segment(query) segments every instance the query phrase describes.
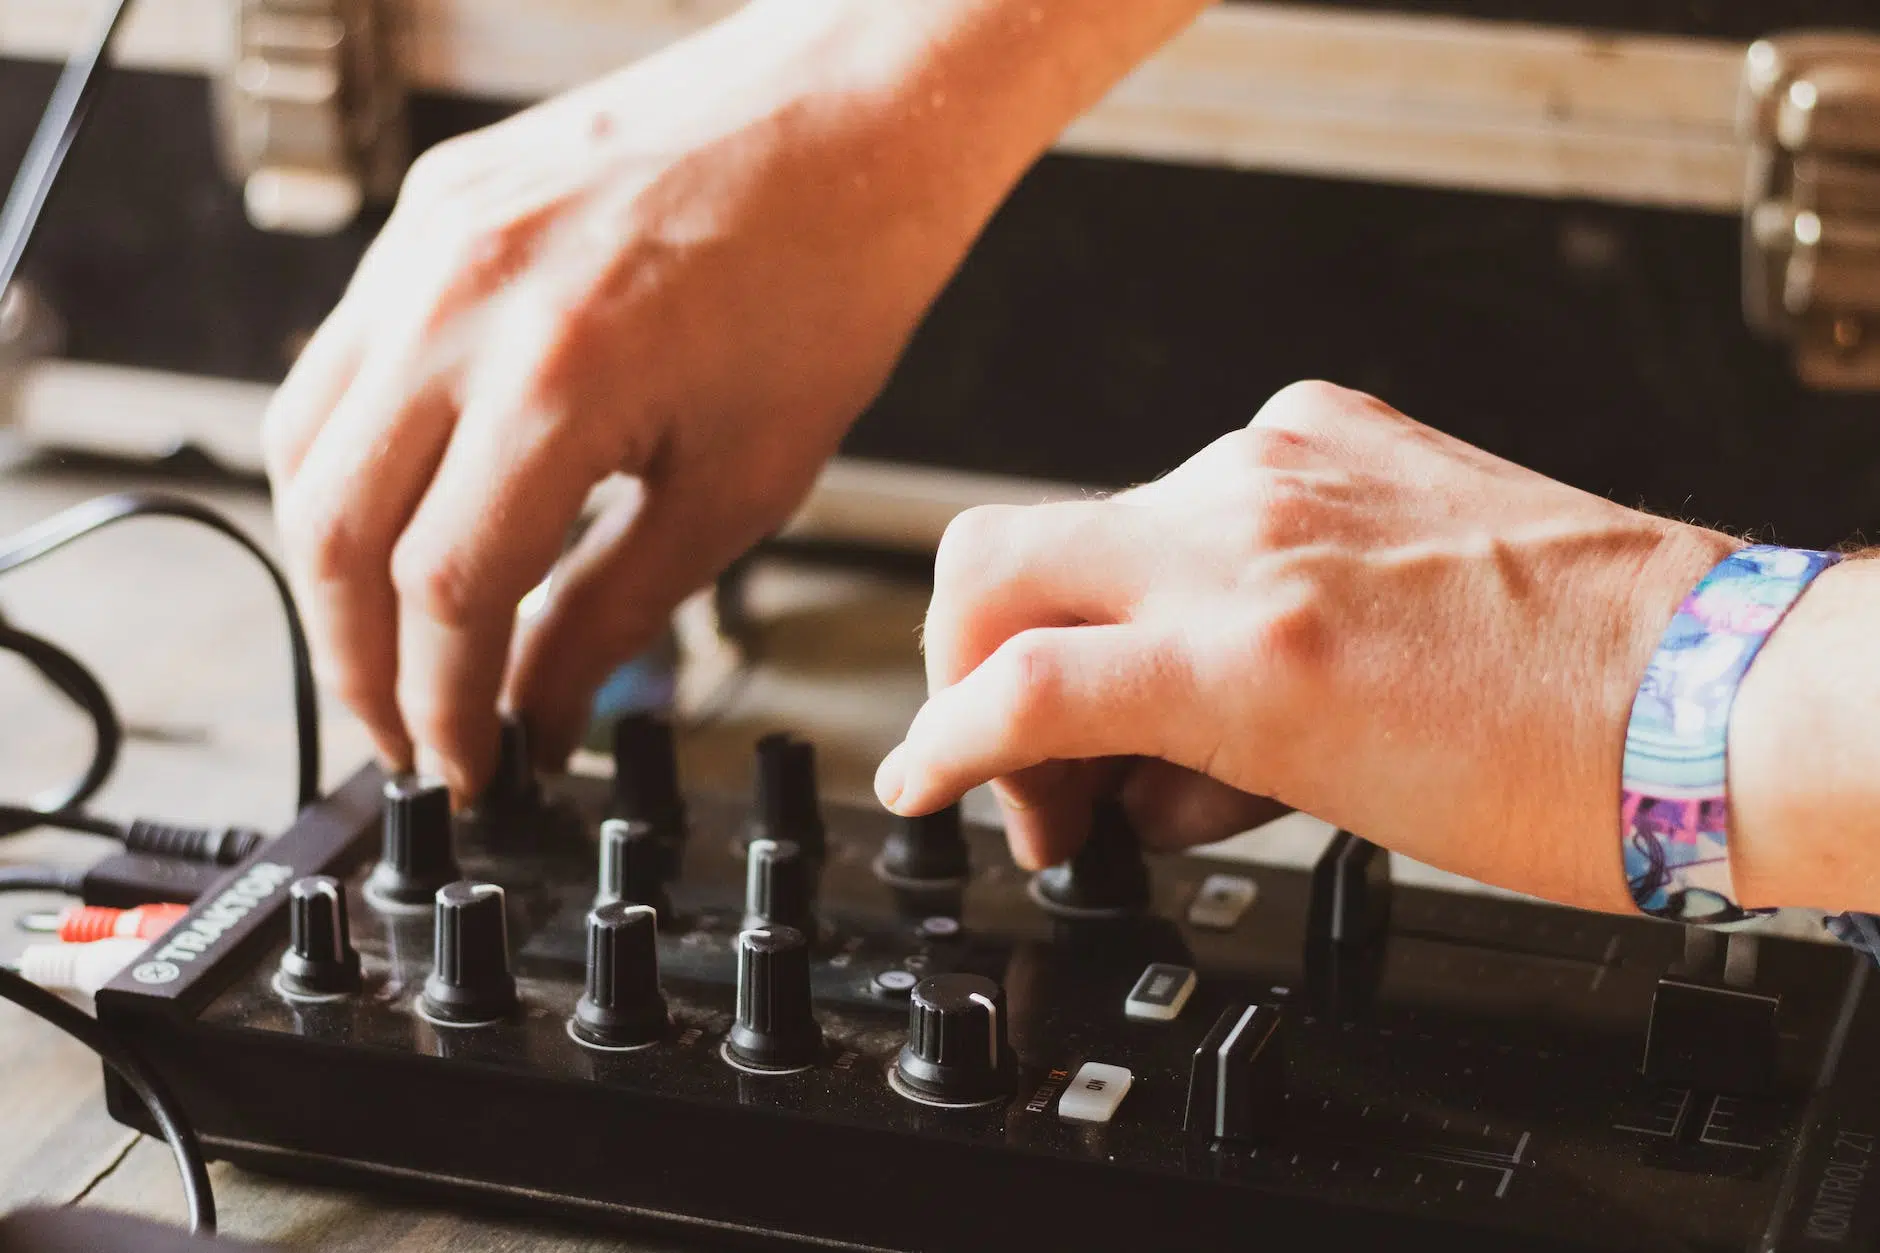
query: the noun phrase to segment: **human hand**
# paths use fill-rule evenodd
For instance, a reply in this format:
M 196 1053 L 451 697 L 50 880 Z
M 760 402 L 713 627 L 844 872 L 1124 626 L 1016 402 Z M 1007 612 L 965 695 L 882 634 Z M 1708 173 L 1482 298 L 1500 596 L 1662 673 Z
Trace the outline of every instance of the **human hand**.
M 950 120 L 971 110 L 921 83 L 921 31 L 890 31 L 854 17 L 868 6 L 761 4 L 622 73 L 424 154 L 344 298 L 304 351 L 266 416 L 265 453 L 288 565 L 302 596 L 323 677 L 367 724 L 387 764 L 441 773 L 460 799 L 473 796 L 494 763 L 499 699 L 527 716 L 544 764 L 566 758 L 600 678 L 655 637 L 675 603 L 788 517 L 845 428 L 878 390 L 919 318 L 989 214 L 1050 133 L 1012 135 Z M 593 485 L 619 471 L 641 488 L 590 528 L 558 570 L 541 615 L 517 630 L 517 603 L 554 565 Z
M 1280 391 L 1248 428 L 1226 435 L 1163 479 L 1102 500 L 967 511 L 949 529 L 939 551 L 925 637 L 931 697 L 876 777 L 880 799 L 899 814 L 925 813 L 993 780 L 1017 860 L 1033 868 L 1064 859 L 1080 842 L 1094 791 L 1120 785 L 1149 842 L 1168 847 L 1229 835 L 1280 804 L 1309 812 L 1419 860 L 1498 885 L 1588 907 L 1630 909 L 1619 861 L 1618 804 L 1623 736 L 1638 681 L 1674 606 L 1736 542 L 1719 533 L 1630 510 L 1508 463 L 1413 421 L 1372 398 L 1318 382 Z

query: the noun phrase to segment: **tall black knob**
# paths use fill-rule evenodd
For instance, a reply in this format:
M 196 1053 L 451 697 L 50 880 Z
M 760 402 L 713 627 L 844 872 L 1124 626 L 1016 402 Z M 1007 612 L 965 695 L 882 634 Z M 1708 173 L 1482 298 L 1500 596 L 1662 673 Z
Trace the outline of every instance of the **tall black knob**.
M 505 893 L 496 884 L 460 881 L 439 888 L 435 898 L 434 969 L 424 985 L 423 1009 L 437 1019 L 458 1024 L 480 1023 L 504 1017 L 517 1007 L 516 987 L 509 962 Z
M 897 1058 L 895 1074 L 905 1088 L 916 1096 L 943 1103 L 983 1103 L 1010 1094 L 1014 1080 L 1014 1067 L 1007 1039 L 1008 1024 L 1003 991 L 998 983 L 983 976 L 957 973 L 932 976 L 917 984 L 910 996 L 908 1041 Z
M 966 879 L 969 869 L 969 852 L 963 835 L 959 805 L 955 804 L 931 814 L 900 819 L 884 842 L 883 849 L 875 864 L 876 875 L 891 885 L 916 888 L 953 886 Z
M 825 832 L 821 814 L 813 744 L 784 733 L 774 733 L 761 738 L 756 749 L 755 814 L 751 838 L 795 841 L 811 858 L 821 858 L 825 847 Z
M 813 936 L 814 865 L 795 842 L 787 840 L 756 839 L 747 848 L 745 927 L 786 926 Z
M 360 958 L 350 941 L 347 908 L 343 886 L 334 878 L 322 875 L 297 879 L 289 888 L 289 946 L 280 963 L 281 984 L 287 991 L 307 995 L 327 995 L 357 991 L 361 981 Z
M 788 926 L 750 928 L 739 934 L 736 1021 L 726 1041 L 726 1052 L 734 1062 L 757 1069 L 794 1070 L 813 1064 L 822 1052 L 822 1034 L 813 1014 L 808 943 L 802 932 Z
M 663 909 L 666 900 L 664 882 L 668 864 L 667 851 L 651 823 L 637 820 L 607 819 L 600 827 L 597 905 L 618 900 Z
M 649 823 L 664 839 L 676 841 L 684 837 L 685 809 L 679 782 L 673 728 L 666 718 L 650 713 L 635 713 L 620 718 L 614 726 L 614 812 L 621 818 Z
M 655 1042 L 663 1036 L 668 1022 L 667 1005 L 660 989 L 657 947 L 657 917 L 652 907 L 618 901 L 595 907 L 587 917 L 587 958 L 585 985 L 574 1014 L 573 1029 L 580 1039 L 606 1047 L 635 1047 Z
M 401 776 L 385 784 L 381 859 L 366 883 L 368 897 L 398 905 L 428 905 L 440 887 L 457 879 L 460 873 L 454 854 L 450 798 L 447 786 L 434 780 Z
M 541 790 L 533 765 L 528 731 L 524 723 L 511 714 L 503 719 L 500 727 L 499 750 L 496 769 L 478 801 L 479 812 L 510 812 L 538 807 L 541 802 Z
M 1045 869 L 1034 878 L 1034 895 L 1048 910 L 1072 917 L 1097 917 L 1123 914 L 1144 909 L 1150 902 L 1150 879 L 1134 829 L 1119 799 L 1102 798 L 1094 805 L 1089 838 L 1069 862 Z

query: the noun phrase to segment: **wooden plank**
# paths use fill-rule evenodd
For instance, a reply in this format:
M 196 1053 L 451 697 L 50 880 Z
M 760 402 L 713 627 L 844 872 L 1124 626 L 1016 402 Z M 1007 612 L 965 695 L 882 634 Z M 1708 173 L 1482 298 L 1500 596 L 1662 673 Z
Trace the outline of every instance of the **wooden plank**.
M 1602 34 L 1508 23 L 1348 12 L 1307 6 L 1237 3 L 1213 7 L 1064 135 L 1067 150 L 1175 161 L 1732 211 L 1741 205 L 1744 156 L 1734 134 L 1742 46 L 1725 41 Z M 547 95 L 615 69 L 733 10 L 738 0 L 400 0 L 407 76 L 422 89 L 526 99 Z M 227 62 L 226 0 L 142 0 L 120 42 L 126 64 L 203 73 Z M 39 57 L 59 56 L 87 31 L 103 0 L 0 0 L 0 53 Z

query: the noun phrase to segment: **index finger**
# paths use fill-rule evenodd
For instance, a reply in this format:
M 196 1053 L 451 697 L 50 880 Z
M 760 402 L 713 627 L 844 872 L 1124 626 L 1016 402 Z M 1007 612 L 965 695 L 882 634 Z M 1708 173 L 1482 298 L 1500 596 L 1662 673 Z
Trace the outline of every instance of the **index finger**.
M 606 471 L 567 422 L 508 396 L 473 400 L 464 412 L 434 479 L 393 554 L 392 577 L 399 603 L 397 703 L 418 750 L 419 767 L 441 775 L 460 802 L 474 798 L 493 769 L 499 729 L 497 709 L 519 602 L 552 568 L 592 486 Z

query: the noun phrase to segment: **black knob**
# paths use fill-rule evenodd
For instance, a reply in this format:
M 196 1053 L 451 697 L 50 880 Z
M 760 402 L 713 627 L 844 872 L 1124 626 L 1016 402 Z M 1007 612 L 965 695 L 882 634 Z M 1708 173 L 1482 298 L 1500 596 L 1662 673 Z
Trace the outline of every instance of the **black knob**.
M 663 909 L 665 901 L 664 881 L 668 864 L 666 848 L 652 824 L 637 820 L 608 819 L 602 823 L 600 831 L 599 871 L 596 905 L 620 901 Z
M 667 1007 L 660 988 L 657 948 L 657 918 L 655 910 L 645 905 L 617 901 L 595 907 L 587 916 L 587 958 L 584 993 L 578 1001 L 573 1020 L 574 1032 L 583 1040 L 607 1047 L 636 1047 L 655 1042 L 663 1036 L 668 1022 Z
M 794 841 L 757 839 L 747 847 L 745 927 L 786 926 L 813 936 L 814 865 Z
M 1071 917 L 1111 916 L 1142 910 L 1150 902 L 1150 880 L 1135 832 L 1120 801 L 1106 797 L 1095 803 L 1089 837 L 1070 861 L 1041 871 L 1034 880 L 1034 892 L 1039 902 L 1052 911 Z
M 286 991 L 307 995 L 327 995 L 357 991 L 361 981 L 360 958 L 350 942 L 346 901 L 343 886 L 334 878 L 322 875 L 298 879 L 288 888 L 290 943 L 280 962 L 280 979 Z
M 822 1035 L 814 1017 L 810 983 L 809 947 L 803 933 L 791 927 L 777 926 L 747 929 L 739 934 L 736 1021 L 726 1041 L 727 1056 L 741 1065 L 762 1070 L 794 1070 L 813 1064 L 822 1052 Z
M 821 858 L 825 847 L 825 832 L 821 814 L 813 744 L 784 733 L 774 733 L 761 738 L 756 749 L 755 814 L 751 838 L 795 841 L 811 858 Z
M 876 875 L 891 885 L 915 888 L 953 886 L 966 879 L 969 869 L 969 852 L 962 831 L 960 808 L 956 804 L 931 814 L 901 819 L 887 837 L 875 865 Z
M 438 889 L 435 899 L 434 967 L 424 986 L 423 1007 L 431 1016 L 446 1022 L 464 1024 L 487 1022 L 506 1016 L 517 1007 L 516 988 L 509 962 L 505 893 L 497 884 L 459 881 Z
M 894 1072 L 905 1088 L 918 1097 L 949 1104 L 982 1103 L 1010 1094 L 1014 1081 L 1014 1067 L 1007 1039 L 1007 1017 L 1003 990 L 997 982 L 983 976 L 957 973 L 928 977 L 914 988 L 910 997 L 908 1041 L 899 1054 Z
M 461 875 L 454 855 L 450 798 L 447 786 L 433 780 L 402 776 L 385 784 L 381 859 L 367 881 L 366 891 L 373 899 L 403 905 L 429 905 L 438 889 Z
M 539 807 L 542 799 L 540 786 L 534 770 L 528 733 L 525 724 L 512 715 L 503 719 L 500 728 L 498 757 L 495 771 L 478 801 L 479 812 L 511 812 Z
M 664 840 L 682 840 L 685 827 L 685 807 L 680 787 L 672 725 L 666 718 L 650 713 L 635 713 L 620 718 L 614 726 L 614 812 L 621 818 L 649 823 Z

